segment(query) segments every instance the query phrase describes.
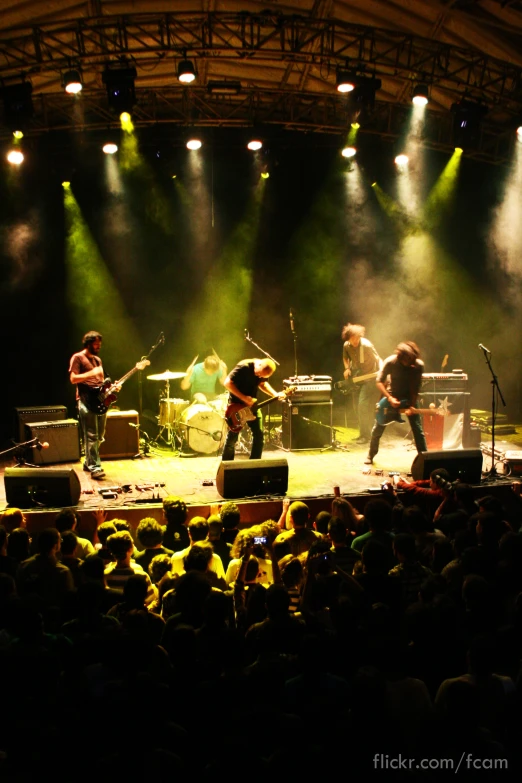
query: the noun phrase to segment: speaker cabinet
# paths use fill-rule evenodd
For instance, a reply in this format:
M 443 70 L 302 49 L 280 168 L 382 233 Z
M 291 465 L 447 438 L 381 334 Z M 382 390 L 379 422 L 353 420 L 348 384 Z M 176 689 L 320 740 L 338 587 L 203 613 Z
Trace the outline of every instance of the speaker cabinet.
M 234 499 L 260 495 L 285 494 L 288 487 L 288 461 L 284 458 L 279 459 L 263 459 L 240 461 L 222 461 L 219 466 L 216 478 L 216 486 L 221 498 Z
M 80 480 L 76 472 L 72 469 L 16 468 L 6 468 L 4 478 L 6 500 L 10 506 L 29 509 L 39 506 L 59 508 L 77 505 L 81 492 Z
M 332 401 L 320 403 L 302 403 L 295 405 L 290 402 L 282 404 L 282 449 L 288 451 L 320 449 L 330 445 L 332 440 L 332 413 L 333 405 Z
M 63 420 L 67 418 L 67 410 L 65 406 L 61 405 L 56 405 L 52 406 L 28 407 L 15 407 L 17 435 L 19 443 L 23 441 L 25 437 L 25 426 L 32 422 L 46 422 L 59 420 Z
M 417 455 L 412 464 L 411 471 L 413 480 L 428 479 L 432 471 L 439 468 L 447 469 L 451 481 L 458 479 L 466 483 L 479 483 L 482 475 L 483 456 L 480 449 L 457 449 L 455 450 L 446 450 L 422 452 Z
M 80 445 L 78 421 L 74 419 L 65 419 L 61 421 L 42 421 L 26 425 L 25 436 L 27 440 L 37 438 L 41 443 L 48 442 L 50 448 L 44 449 L 32 448 L 28 460 L 34 464 L 54 464 L 66 462 L 77 462 L 80 458 Z
M 100 455 L 101 459 L 133 458 L 139 451 L 139 437 L 137 427 L 139 420 L 138 412 L 134 410 L 122 411 L 108 411 L 106 423 L 105 439 L 100 448 Z

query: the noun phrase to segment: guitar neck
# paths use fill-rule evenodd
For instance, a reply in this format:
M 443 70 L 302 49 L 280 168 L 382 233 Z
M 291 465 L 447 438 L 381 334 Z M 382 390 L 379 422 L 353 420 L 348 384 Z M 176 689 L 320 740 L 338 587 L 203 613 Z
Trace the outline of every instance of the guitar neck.
M 134 367 L 117 381 L 112 385 L 118 385 L 120 386 L 127 380 L 136 372 L 138 368 Z
M 277 399 L 279 399 L 275 396 L 269 398 L 258 404 L 256 404 L 256 409 L 258 410 L 263 407 L 269 404 L 273 401 Z

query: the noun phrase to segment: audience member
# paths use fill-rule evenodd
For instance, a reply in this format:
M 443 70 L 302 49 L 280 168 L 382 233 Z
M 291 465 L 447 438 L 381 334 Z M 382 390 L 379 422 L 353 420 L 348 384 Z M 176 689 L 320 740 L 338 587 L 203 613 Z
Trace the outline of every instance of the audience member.
M 55 528 L 46 528 L 39 534 L 37 542 L 37 554 L 21 563 L 18 571 L 17 584 L 20 595 L 24 596 L 35 595 L 47 605 L 61 606 L 68 592 L 74 590 L 74 584 L 71 572 L 68 568 L 58 561 L 57 556 L 60 550 L 61 542 L 60 532 Z
M 177 552 L 187 548 L 190 543 L 187 527 L 187 507 L 185 503 L 181 498 L 174 496 L 168 496 L 163 499 L 163 512 L 166 523 L 166 529 L 163 541 L 164 546 L 174 552 Z
M 163 542 L 165 532 L 165 528 L 152 517 L 146 517 L 139 522 L 136 532 L 138 543 L 144 550 L 135 556 L 135 562 L 142 567 L 144 571 L 148 572 L 149 564 L 156 555 L 162 554 L 172 556 L 175 552 L 164 547 Z
M 213 550 L 221 559 L 225 572 L 228 567 L 231 557 L 232 544 L 228 543 L 223 537 L 223 524 L 220 515 L 211 515 L 208 519 L 209 529 L 208 538 L 212 546 Z
M 223 504 L 220 509 L 219 512 L 220 517 L 223 524 L 223 530 L 222 537 L 224 541 L 230 544 L 233 544 L 239 528 L 240 520 L 240 511 L 239 506 L 234 502 L 230 501 Z
M 405 608 L 417 600 L 419 589 L 424 580 L 431 575 L 431 571 L 426 567 L 422 565 L 418 562 L 414 537 L 407 534 L 396 535 L 393 541 L 393 552 L 399 563 L 390 570 L 389 575 L 399 580 L 401 585 L 402 593 L 402 604 Z
M 83 559 L 89 554 L 94 554 L 95 550 L 93 545 L 88 539 L 82 538 L 77 535 L 76 530 L 80 518 L 77 512 L 73 509 L 66 508 L 59 512 L 55 519 L 55 526 L 61 534 L 69 530 L 73 531 L 77 538 L 77 546 L 76 553 L 78 558 Z
M 120 531 L 108 537 L 107 542 L 108 547 L 114 559 L 105 569 L 105 573 L 107 585 L 112 588 L 122 590 L 128 578 L 134 574 L 138 574 L 143 575 L 147 584 L 147 604 L 149 604 L 154 600 L 156 593 L 149 576 L 140 565 L 136 564 L 132 559 L 134 547 L 133 541 L 131 535 L 126 531 Z
M 202 517 L 195 517 L 189 522 L 188 529 L 190 545 L 183 550 L 176 552 L 172 557 L 172 573 L 181 575 L 184 571 L 184 559 L 189 552 L 191 547 L 200 542 L 208 540 L 209 526 L 207 520 Z M 209 570 L 214 571 L 217 577 L 225 580 L 225 574 L 221 558 L 213 552 L 209 565 Z
M 307 524 L 310 516 L 308 507 L 305 503 L 298 501 L 294 501 L 289 508 L 288 513 L 291 529 L 281 532 L 275 540 L 274 545 L 276 556 L 279 559 L 287 554 L 291 554 L 295 557 L 303 553 L 308 551 L 312 542 L 322 537 L 312 529 L 307 528 Z

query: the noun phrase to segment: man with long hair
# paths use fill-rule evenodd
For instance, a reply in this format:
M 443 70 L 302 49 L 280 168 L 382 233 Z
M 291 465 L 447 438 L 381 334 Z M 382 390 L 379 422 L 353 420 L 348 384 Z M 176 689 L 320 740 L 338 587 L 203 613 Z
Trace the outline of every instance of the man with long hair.
M 353 382 L 354 393 L 357 395 L 354 401 L 357 410 L 359 433 L 356 443 L 360 445 L 369 442 L 374 418 L 375 405 L 378 400 L 378 392 L 375 385 L 375 378 L 382 365 L 382 361 L 374 346 L 365 336 L 365 327 L 359 324 L 347 323 L 342 330 L 343 348 L 344 378 Z M 365 376 L 372 376 L 363 381 L 356 380 Z

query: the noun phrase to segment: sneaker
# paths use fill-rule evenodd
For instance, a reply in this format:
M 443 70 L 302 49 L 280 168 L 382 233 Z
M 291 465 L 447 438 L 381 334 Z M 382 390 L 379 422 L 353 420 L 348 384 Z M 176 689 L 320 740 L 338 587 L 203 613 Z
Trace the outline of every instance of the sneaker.
M 369 443 L 369 438 L 368 438 L 361 436 L 354 441 L 354 442 L 359 445 L 363 445 Z
M 102 468 L 98 468 L 100 469 L 96 469 L 91 472 L 91 475 L 93 479 L 98 480 L 104 479 L 106 474 Z
M 364 464 L 369 465 L 373 464 L 373 458 L 369 456 L 364 460 Z

